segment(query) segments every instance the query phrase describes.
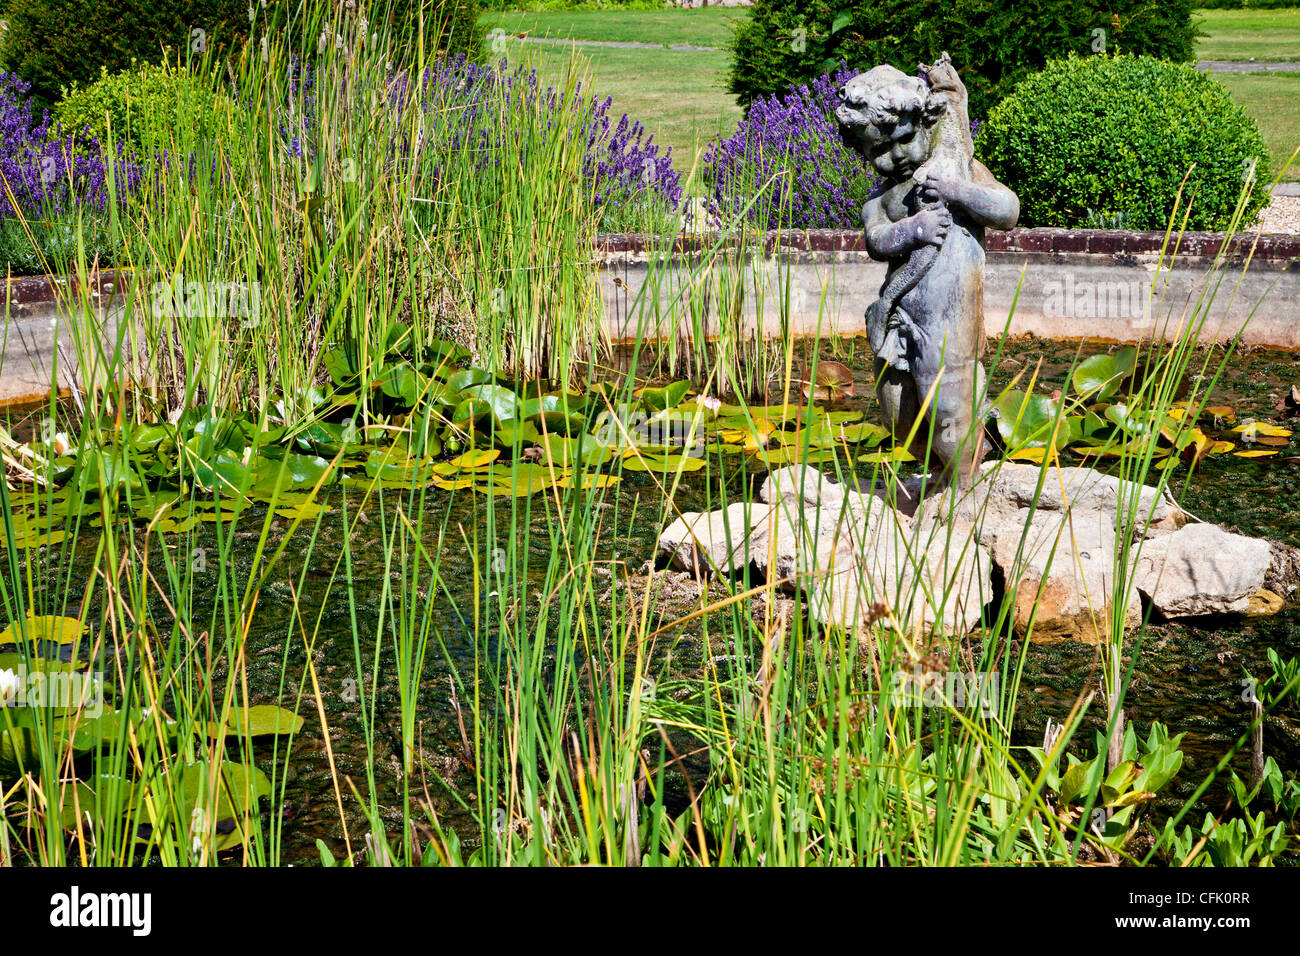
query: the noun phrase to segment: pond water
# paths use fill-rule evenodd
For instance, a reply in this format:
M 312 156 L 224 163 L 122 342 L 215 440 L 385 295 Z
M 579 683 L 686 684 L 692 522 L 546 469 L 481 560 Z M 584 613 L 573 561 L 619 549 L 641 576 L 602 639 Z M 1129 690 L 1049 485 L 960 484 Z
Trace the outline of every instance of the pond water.
M 295 605 L 309 622 L 321 613 L 321 628 L 312 653 L 331 730 L 332 755 L 339 775 L 367 793 L 366 724 L 355 679 L 376 665 L 374 640 L 354 646 L 353 633 L 375 634 L 382 617 L 381 594 L 391 575 L 376 521 L 352 538 L 352 590 L 356 606 L 350 608 L 344 587 L 327 587 L 343 542 L 338 521 L 325 520 L 314 550 L 290 549 L 262 593 L 246 651 L 253 701 L 294 706 L 306 654 L 302 637 L 287 625 Z M 1286 657 L 1300 655 L 1300 607 L 1293 603 L 1272 618 L 1221 620 L 1149 627 L 1128 695 L 1127 714 L 1143 734 L 1150 720 L 1160 720 L 1174 733 L 1186 731 L 1184 768 L 1157 802 L 1156 811 L 1176 809 L 1248 727 L 1251 711 L 1242 698 L 1243 668 L 1260 677 L 1270 673 L 1265 654 L 1270 646 Z M 481 571 L 492 562 L 483 534 L 489 506 L 482 496 L 429 490 L 425 542 L 441 554 L 438 620 L 448 662 L 433 648 L 423 674 L 419 732 L 421 756 L 438 773 L 470 792 L 474 782 L 456 756 L 459 737 L 448 679 L 452 668 L 472 674 L 476 650 L 472 633 L 475 540 Z M 1300 544 L 1300 467 L 1294 446 L 1272 459 L 1213 458 L 1203 463 L 1180 503 L 1193 514 L 1250 534 Z M 326 747 L 310 696 L 299 708 L 309 719 L 295 742 L 283 806 L 283 862 L 316 863 L 318 837 L 341 854 L 343 837 Z M 1030 646 L 1014 734 L 1016 744 L 1039 744 L 1047 718 L 1064 718 L 1077 696 L 1098 679 L 1095 649 L 1077 644 Z M 1215 390 L 1213 403 L 1234 405 L 1240 417 L 1275 418 L 1274 405 L 1292 382 L 1300 382 L 1300 357 L 1252 349 L 1232 358 L 1228 380 Z M 639 498 L 658 516 L 658 489 L 648 475 L 625 474 L 623 485 L 610 491 L 603 549 L 637 567 L 654 554 L 659 523 L 635 518 L 631 504 Z M 401 786 L 401 729 L 391 643 L 380 643 L 374 734 L 377 804 L 396 808 Z M 1041 362 L 1039 391 L 1061 386 L 1078 345 L 1022 339 L 1009 344 L 992 375 L 995 388 Z M 496 503 L 497 526 L 529 530 L 530 597 L 551 559 L 545 495 Z M 1285 770 L 1300 767 L 1295 714 L 1265 730 L 1265 749 Z M 856 398 L 847 403 L 876 419 L 864 344 L 852 355 L 825 353 L 853 366 L 859 379 Z M 688 475 L 677 501 L 682 510 L 707 508 L 716 496 L 704 480 Z M 412 780 L 413 789 L 429 788 L 444 826 L 467 818 L 427 780 Z M 687 633 L 675 651 L 675 667 L 696 667 L 708 649 Z M 250 562 L 262 515 L 254 509 L 240 523 L 249 546 L 236 548 L 236 561 Z M 348 826 L 354 851 L 369 827 L 359 811 L 348 810 Z M 1216 784 L 1190 822 L 1225 804 L 1224 790 Z M 732 495 L 755 476 L 725 475 Z M 272 744 L 258 744 L 258 763 L 269 770 Z M 1249 759 L 1239 755 L 1233 765 L 1244 777 Z M 198 602 L 194 615 L 205 620 L 209 611 Z M 492 583 L 484 579 L 478 593 L 487 596 Z M 344 804 L 355 805 L 344 782 Z M 292 686 L 281 687 L 281 674 L 288 673 Z M 240 581 L 249 568 L 233 568 Z M 1098 707 L 1091 723 L 1103 725 Z

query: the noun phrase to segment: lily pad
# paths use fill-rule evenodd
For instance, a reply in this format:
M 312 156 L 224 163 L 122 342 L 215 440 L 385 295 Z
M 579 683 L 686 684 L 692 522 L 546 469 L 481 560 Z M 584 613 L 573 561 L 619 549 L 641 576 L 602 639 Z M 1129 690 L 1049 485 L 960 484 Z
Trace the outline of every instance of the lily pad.
M 305 718 L 275 705 L 256 705 L 245 709 L 239 708 L 231 711 L 226 734 L 251 737 L 295 734 L 301 731 L 305 723 Z M 217 738 L 219 727 L 215 723 L 209 726 L 209 735 Z
M 61 645 L 72 644 L 88 631 L 88 627 L 76 618 L 57 615 L 29 615 L 23 624 L 13 622 L 0 633 L 0 644 L 19 644 L 25 635 L 27 640 L 40 643 L 50 642 Z
M 1117 392 L 1125 379 L 1131 376 L 1135 368 L 1138 352 L 1135 347 L 1126 346 L 1113 353 L 1093 356 L 1081 362 L 1072 375 L 1072 384 L 1079 395 L 1103 402 Z

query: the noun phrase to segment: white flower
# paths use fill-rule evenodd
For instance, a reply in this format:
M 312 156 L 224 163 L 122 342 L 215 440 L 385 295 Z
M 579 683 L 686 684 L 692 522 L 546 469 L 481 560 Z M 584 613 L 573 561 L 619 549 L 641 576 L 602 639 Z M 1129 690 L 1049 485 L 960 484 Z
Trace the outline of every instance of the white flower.
M 23 684 L 21 677 L 11 669 L 0 670 L 0 706 L 8 707 L 16 703 Z
M 698 404 L 702 407 L 707 409 L 715 414 L 718 412 L 722 404 L 721 400 L 717 398 L 705 395 L 698 398 Z

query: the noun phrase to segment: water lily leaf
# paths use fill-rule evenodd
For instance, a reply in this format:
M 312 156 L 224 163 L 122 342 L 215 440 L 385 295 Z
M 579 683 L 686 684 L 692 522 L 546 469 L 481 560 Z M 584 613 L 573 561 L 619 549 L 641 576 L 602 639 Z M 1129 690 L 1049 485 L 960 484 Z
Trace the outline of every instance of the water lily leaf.
M 1081 362 L 1072 375 L 1072 383 L 1078 395 L 1104 401 L 1118 391 L 1123 381 L 1133 373 L 1138 353 L 1136 347 L 1126 346 L 1113 353 L 1093 356 Z
M 1255 440 L 1262 437 L 1277 438 L 1289 438 L 1293 433 L 1290 429 L 1264 422 L 1250 422 L 1237 425 L 1230 430 L 1241 434 L 1243 441 Z
M 450 375 L 447 380 L 448 387 L 455 392 L 460 392 L 473 386 L 493 383 L 495 379 L 491 373 L 480 369 L 471 368 L 458 371 Z
M 71 644 L 88 632 L 89 628 L 76 618 L 57 615 L 30 615 L 22 622 L 13 622 L 0 633 L 0 644 L 19 644 L 24 638 L 35 643 L 45 643 L 50 642 L 61 645 Z
M 162 794 L 149 793 L 142 802 L 154 827 L 170 824 L 186 835 L 182 842 L 189 843 L 188 835 L 196 819 L 203 821 L 209 826 L 235 823 L 234 828 L 227 833 L 218 833 L 213 849 L 219 850 L 240 844 L 249 814 L 260 799 L 270 797 L 272 793 L 270 781 L 259 768 L 236 763 L 222 762 L 219 779 L 214 780 L 209 767 L 199 763 L 189 763 L 180 768 L 178 781 L 169 783 L 164 792 L 180 795 L 180 804 L 178 816 L 170 817 L 171 801 Z
M 143 479 L 131 462 L 124 460 L 122 451 L 106 448 L 84 454 L 78 459 L 80 466 L 75 485 L 82 494 L 111 494 L 116 491 L 138 491 L 144 487 Z
M 486 495 L 499 497 L 506 496 L 525 497 L 550 488 L 555 483 L 549 475 L 534 471 L 529 468 L 523 468 L 512 472 L 507 476 L 493 476 L 490 482 L 476 482 L 473 487 L 478 492 Z
M 133 427 L 130 431 L 129 444 L 137 454 L 152 451 L 161 443 L 172 438 L 173 434 L 171 429 L 163 425 L 150 425 L 146 424 Z
M 634 395 L 640 398 L 646 407 L 654 411 L 663 411 L 679 404 L 685 397 L 690 388 L 690 381 L 676 381 L 665 386 L 659 387 L 645 387 L 637 390 Z
M 1033 447 L 1042 447 L 1054 442 L 1057 448 L 1064 446 L 1068 438 L 1068 426 L 1064 421 L 1055 433 L 1057 410 L 1056 404 L 1046 396 L 1011 390 L 1003 394 L 993 406 L 998 431 L 1005 445 L 1012 450 Z
M 544 435 L 541 445 L 543 461 L 562 466 L 598 467 L 613 459 L 614 449 L 595 435 L 583 434 L 572 437 L 555 434 Z
M 153 525 L 154 530 L 161 533 L 184 533 L 202 524 L 202 520 L 199 515 L 192 513 L 186 516 L 166 517 L 158 519 Z
M 694 457 L 674 455 L 635 454 L 624 459 L 622 463 L 622 468 L 629 471 L 678 472 L 688 473 L 702 470 L 707 464 L 705 457 Z
M 191 475 L 196 485 L 205 491 L 218 492 L 226 496 L 237 497 L 244 495 L 253 480 L 246 461 L 248 448 L 242 454 L 226 448 L 220 448 L 211 458 L 199 458 L 189 462 L 192 469 Z
M 1041 464 L 1048 458 L 1049 451 L 1045 446 L 1016 449 L 1007 454 L 1006 459 L 1014 461 L 1020 461 Z M 1056 460 L 1057 456 L 1055 449 L 1051 449 L 1050 460 Z
M 106 774 L 94 774 L 83 781 L 77 781 L 73 787 L 68 787 L 64 790 L 60 814 L 61 825 L 68 830 L 76 830 L 78 826 L 105 827 L 111 825 L 116 829 L 116 821 L 135 807 L 135 792 L 134 782 L 118 775 Z
M 250 496 L 261 499 L 269 499 L 280 491 L 315 487 L 317 483 L 328 484 L 333 476 L 333 464 L 322 457 L 288 453 L 280 460 L 261 458 L 254 472 L 254 482 L 247 492 Z
M 862 411 L 848 410 L 843 411 L 830 411 L 822 415 L 821 420 L 825 421 L 833 425 L 842 425 L 858 421 L 862 419 L 863 415 Z M 872 426 L 880 428 L 883 426 Z
M 753 427 L 731 428 L 721 430 L 717 432 L 717 437 L 725 443 L 740 446 L 744 451 L 753 452 L 766 448 L 777 430 L 778 425 L 762 420 L 755 420 Z
M 399 400 L 408 407 L 414 406 L 425 390 L 428 380 L 421 372 L 408 362 L 401 361 L 384 367 L 377 378 L 377 383 L 384 394 Z
M 501 453 L 500 449 L 480 449 L 466 452 L 442 464 L 452 469 L 459 470 L 470 470 L 487 468 L 498 459 Z M 437 469 L 441 472 L 441 468 Z
M 1071 446 L 1070 451 L 1082 457 L 1092 457 L 1121 459 L 1128 457 L 1139 457 L 1147 454 L 1147 444 L 1140 440 L 1136 439 L 1127 443 L 1120 443 L 1112 442 L 1089 446 Z M 1153 461 L 1160 459 L 1171 453 L 1169 448 L 1155 447 L 1151 452 L 1151 457 Z
M 526 419 L 534 419 L 545 423 L 548 431 L 562 431 L 572 435 L 586 428 L 585 399 L 578 395 L 566 393 L 551 393 L 534 398 L 525 398 L 518 402 L 518 417 Z
M 1203 414 L 1212 417 L 1215 421 L 1217 427 L 1235 421 L 1236 415 L 1236 410 L 1230 406 L 1209 406 L 1203 409 Z
M 1105 410 L 1105 417 L 1130 435 L 1141 437 L 1149 435 L 1152 430 L 1151 425 L 1144 415 L 1130 409 L 1124 404 L 1109 405 Z
M 1258 458 L 1274 456 L 1278 454 L 1278 451 L 1273 449 L 1259 449 L 1255 450 L 1238 451 L 1231 453 L 1235 456 L 1245 458 Z
M 824 448 L 811 448 L 807 449 L 794 445 L 784 445 L 779 447 L 760 450 L 757 457 L 768 469 L 800 463 L 812 465 L 836 461 L 837 451 L 835 446 Z
M 865 444 L 871 446 L 880 444 L 889 434 L 889 430 L 883 426 L 874 423 L 840 424 L 824 421 L 820 421 L 810 427 L 793 432 L 784 433 L 783 440 L 788 445 L 799 445 L 806 441 L 810 447 L 816 448 L 847 444 Z
M 70 537 L 70 533 L 65 528 L 45 531 L 34 530 L 23 536 L 15 538 L 14 542 L 15 548 L 30 550 L 50 546 L 61 543 Z
M 432 479 L 433 485 L 440 489 L 453 491 L 469 488 L 473 488 L 476 484 L 475 478 L 471 477 L 451 479 L 435 475 Z
M 356 455 L 361 453 L 365 447 L 360 443 L 356 426 L 350 423 L 345 424 L 322 422 L 316 422 L 307 426 L 294 436 L 294 442 L 302 449 L 326 457 L 332 457 L 340 452 L 349 455 Z
M 902 446 L 895 446 L 888 450 L 873 452 L 859 456 L 857 460 L 862 463 L 873 464 L 910 462 L 918 459 Z
M 246 709 L 241 708 L 233 709 L 230 713 L 227 728 L 227 734 L 253 737 L 262 736 L 295 734 L 302 730 L 306 718 L 274 705 L 256 705 Z M 219 734 L 219 726 L 214 723 L 209 726 L 209 736 L 216 738 Z
M 423 483 L 428 477 L 430 473 L 427 460 L 411 455 L 410 450 L 402 446 L 394 445 L 370 452 L 365 461 L 364 470 L 367 476 L 386 482 L 400 482 L 408 485 L 412 482 Z
M 432 360 L 438 365 L 459 364 L 467 361 L 472 358 L 472 353 L 463 346 L 445 339 L 435 338 L 426 343 L 423 347 L 423 355 Z
M 291 520 L 300 519 L 311 520 L 316 518 L 323 513 L 329 510 L 328 506 L 313 502 L 296 504 L 286 508 L 276 508 L 275 515 Z
M 345 387 L 355 383 L 360 374 L 342 348 L 336 347 L 321 354 L 322 363 L 334 384 L 340 387 Z
M 599 473 L 583 472 L 576 475 L 570 475 L 560 479 L 556 482 L 556 486 L 563 489 L 576 488 L 583 490 L 594 488 L 607 488 L 621 483 L 620 476 Z
M 461 390 L 462 406 L 466 400 L 471 403 L 474 409 L 474 421 L 482 426 L 485 417 L 482 413 L 483 408 L 488 409 L 491 417 L 496 425 L 511 422 L 519 418 L 519 399 L 513 391 L 503 386 L 489 383 L 472 386 Z
M 540 442 L 542 438 L 542 433 L 532 421 L 518 421 L 501 424 L 494 431 L 492 436 L 497 443 L 507 448 L 524 447 Z

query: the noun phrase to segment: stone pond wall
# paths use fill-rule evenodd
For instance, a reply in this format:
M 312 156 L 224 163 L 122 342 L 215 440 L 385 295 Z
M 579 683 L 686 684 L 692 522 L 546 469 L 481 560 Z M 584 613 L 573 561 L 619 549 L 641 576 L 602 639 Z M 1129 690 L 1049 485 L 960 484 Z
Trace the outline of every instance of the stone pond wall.
M 1222 251 L 1226 265 L 1225 279 L 1210 306 L 1201 339 L 1227 341 L 1245 324 L 1244 340 L 1247 344 L 1285 349 L 1300 348 L 1300 236 L 1240 234 L 1227 241 L 1220 233 L 1190 233 L 1167 239 L 1163 232 L 1016 228 L 1008 232 L 988 232 L 985 277 L 985 326 L 989 336 L 1008 331 L 1048 338 L 1130 342 L 1174 335 L 1181 318 L 1191 315 L 1204 290 L 1207 271 Z M 792 327 L 796 334 L 862 334 L 864 306 L 877 296 L 886 266 L 868 258 L 860 230 L 773 233 L 768 258 L 746 269 L 763 286 L 763 323 L 768 335 L 779 331 L 778 293 L 789 281 Z M 645 236 L 601 236 L 601 279 L 608 335 L 618 342 L 635 338 L 639 314 L 631 307 L 646 282 L 652 247 Z M 689 264 L 714 246 L 712 238 L 687 236 L 678 240 L 657 292 L 665 308 L 689 272 Z M 1158 268 L 1161 292 L 1150 294 Z M 752 328 L 758 316 L 751 303 L 748 319 Z

